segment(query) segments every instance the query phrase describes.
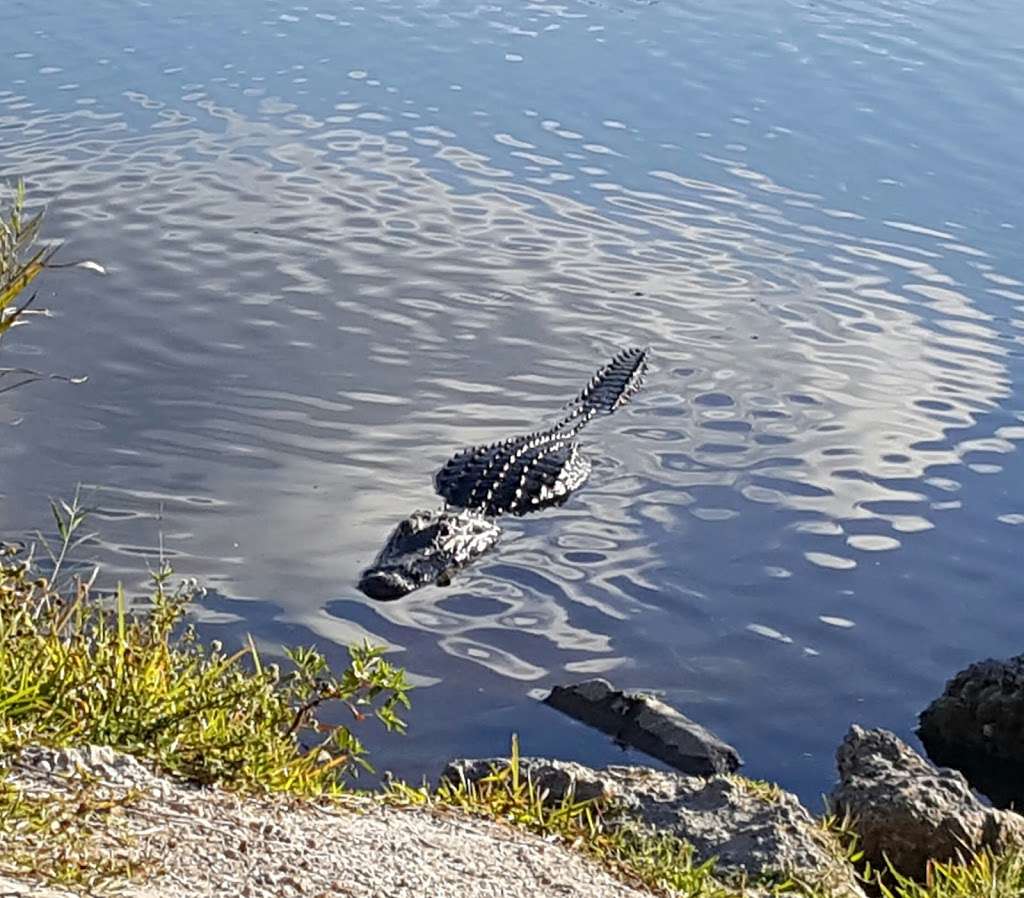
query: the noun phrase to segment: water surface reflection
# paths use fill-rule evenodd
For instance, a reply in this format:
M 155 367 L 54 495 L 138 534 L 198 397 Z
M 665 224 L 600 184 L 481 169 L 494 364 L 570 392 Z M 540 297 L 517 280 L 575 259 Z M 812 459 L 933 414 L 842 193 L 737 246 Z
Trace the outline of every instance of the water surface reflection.
M 531 708 L 529 691 L 572 676 L 609 672 L 624 684 L 658 688 L 741 746 L 759 774 L 781 777 L 813 798 L 828 780 L 829 753 L 851 718 L 908 731 L 912 713 L 958 663 L 1020 647 L 1009 608 L 1022 503 L 1019 495 L 1021 272 L 1014 235 L 1021 178 L 1011 149 L 1024 72 L 1002 36 L 1021 13 L 978 16 L 961 3 L 803 4 L 712 10 L 685 3 L 435 4 L 318 8 L 267 2 L 254 14 L 247 4 L 57 10 L 43 22 L 32 9 L 17 53 L 0 64 L 0 175 L 24 174 L 71 253 L 104 260 L 107 280 L 50 280 L 60 318 L 10 344 L 24 362 L 44 353 L 91 380 L 79 389 L 24 390 L 5 397 L 5 532 L 41 523 L 46 497 L 89 482 L 109 571 L 137 583 L 161 532 L 176 567 L 214 585 L 202 617 L 233 635 L 252 628 L 266 644 L 315 637 L 335 646 L 363 637 L 389 641 L 424 685 L 407 744 L 382 750 L 383 763 L 411 770 L 446 752 L 498 752 L 514 727 L 535 752 L 577 747 L 586 760 L 612 759 L 611 747 Z M 397 517 L 435 503 L 429 477 L 454 449 L 541 423 L 612 350 L 630 343 L 652 346 L 655 365 L 646 392 L 592 434 L 592 482 L 565 507 L 508 525 L 500 552 L 456 581 L 385 606 L 364 601 L 353 583 Z

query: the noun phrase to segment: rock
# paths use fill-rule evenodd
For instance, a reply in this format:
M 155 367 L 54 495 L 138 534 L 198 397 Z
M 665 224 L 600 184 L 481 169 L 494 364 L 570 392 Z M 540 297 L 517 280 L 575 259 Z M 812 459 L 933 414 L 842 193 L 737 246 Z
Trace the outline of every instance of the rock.
M 570 685 L 554 687 L 543 702 L 612 736 L 616 740 L 646 753 L 687 774 L 703 776 L 736 771 L 744 762 L 737 751 L 705 728 L 656 698 L 645 693 L 617 691 L 607 680 L 593 679 Z
M 568 795 L 579 801 L 588 801 L 596 799 L 610 799 L 618 795 L 616 791 L 607 791 L 611 781 L 601 776 L 604 772 L 577 763 L 539 758 L 520 758 L 520 772 L 522 776 L 529 776 L 537 787 L 548 792 L 547 802 L 551 804 L 558 804 Z M 463 782 L 476 783 L 490 775 L 495 768 L 503 769 L 509 766 L 510 758 L 490 758 L 486 759 L 453 759 L 447 764 L 439 780 L 457 786 Z
M 1024 818 L 1010 812 L 986 807 L 971 791 L 963 776 L 955 771 L 936 768 L 890 732 L 880 729 L 866 730 L 854 725 L 836 753 L 840 782 L 829 797 L 836 812 L 850 815 L 866 860 L 876 867 L 884 867 L 886 858 L 900 873 L 920 879 L 925 875 L 929 860 L 948 861 L 988 847 L 996 852 L 1015 844 L 1024 844 Z
M 1004 661 L 988 660 L 972 664 L 948 682 L 944 691 L 920 716 L 918 733 L 930 758 L 937 764 L 954 767 L 961 771 L 972 785 L 987 795 L 999 806 L 1024 808 L 1024 654 Z
M 556 805 L 569 793 L 578 800 L 600 798 L 612 801 L 630 817 L 653 829 L 670 832 L 693 846 L 697 863 L 716 857 L 715 872 L 721 878 L 754 880 L 792 877 L 832 888 L 832 895 L 864 898 L 849 866 L 843 861 L 841 849 L 791 793 L 731 775 L 715 775 L 707 779 L 641 767 L 617 766 L 595 769 L 580 764 L 536 758 L 522 758 L 519 772 L 548 793 L 546 801 Z M 494 766 L 508 766 L 509 759 L 460 759 L 451 761 L 442 774 L 442 780 L 475 782 L 491 773 Z
M 22 768 L 48 774 L 55 774 L 62 777 L 77 777 L 84 776 L 108 786 L 118 786 L 128 788 L 146 788 L 160 785 L 160 779 L 133 757 L 107 746 L 88 745 L 77 748 L 54 748 L 28 745 L 17 754 L 17 761 Z

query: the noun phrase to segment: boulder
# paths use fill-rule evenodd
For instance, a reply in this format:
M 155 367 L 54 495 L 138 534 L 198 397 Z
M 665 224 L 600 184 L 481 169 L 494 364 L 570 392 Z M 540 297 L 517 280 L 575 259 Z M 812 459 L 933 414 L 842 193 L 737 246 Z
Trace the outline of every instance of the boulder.
M 555 806 L 568 796 L 578 801 L 607 800 L 619 796 L 612 779 L 603 775 L 606 771 L 598 770 L 573 762 L 528 757 L 520 759 L 520 776 L 529 778 L 538 789 L 547 793 L 545 802 Z M 482 758 L 478 759 L 454 759 L 448 762 L 438 781 L 455 786 L 465 783 L 477 783 L 489 775 L 496 769 L 507 769 L 511 762 L 510 758 Z
M 958 768 L 973 786 L 986 794 L 998 806 L 1024 808 L 1024 654 L 1004 661 L 988 660 L 972 664 L 948 682 L 943 693 L 920 715 L 918 734 L 930 758 L 937 764 Z
M 521 758 L 519 775 L 530 778 L 552 804 L 558 804 L 567 794 L 578 800 L 600 798 L 613 802 L 625 815 L 646 827 L 671 833 L 693 846 L 697 863 L 716 857 L 716 877 L 755 883 L 788 878 L 819 884 L 836 897 L 864 898 L 834 839 L 816 822 L 793 794 L 734 775 L 715 775 L 707 779 L 633 766 L 613 766 L 597 769 L 574 763 L 535 758 Z M 508 766 L 509 759 L 459 759 L 448 763 L 441 780 L 475 782 L 490 774 L 494 766 Z
M 734 772 L 744 763 L 737 750 L 677 710 L 646 693 L 618 691 L 605 679 L 592 679 L 575 684 L 554 687 L 543 702 L 570 716 L 605 732 L 622 744 L 631 746 L 685 773 L 700 776 Z
M 888 861 L 901 873 L 921 880 L 925 875 L 929 860 L 947 861 L 964 857 L 985 847 L 997 852 L 1015 844 L 1024 844 L 1024 818 L 1010 812 L 986 807 L 971 791 L 963 776 L 953 770 L 937 769 L 892 733 L 882 729 L 866 730 L 854 725 L 837 751 L 839 783 L 829 797 L 834 810 L 849 815 L 866 860 L 878 869 Z

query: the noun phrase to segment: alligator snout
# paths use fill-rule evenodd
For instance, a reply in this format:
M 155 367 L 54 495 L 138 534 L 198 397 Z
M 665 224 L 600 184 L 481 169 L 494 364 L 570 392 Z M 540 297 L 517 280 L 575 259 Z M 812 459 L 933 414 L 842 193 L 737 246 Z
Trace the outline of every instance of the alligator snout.
M 362 593 L 370 598 L 381 601 L 395 600 L 404 596 L 416 589 L 418 585 L 405 576 L 400 569 L 370 569 L 363 572 L 358 584 L 358 588 Z

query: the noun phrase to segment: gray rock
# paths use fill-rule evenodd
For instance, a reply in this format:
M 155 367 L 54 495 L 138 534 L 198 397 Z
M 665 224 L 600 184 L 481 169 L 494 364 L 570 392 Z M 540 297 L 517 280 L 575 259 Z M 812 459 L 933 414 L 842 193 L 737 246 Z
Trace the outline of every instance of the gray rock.
M 547 792 L 547 803 L 555 805 L 568 796 L 578 801 L 586 801 L 619 797 L 611 779 L 603 775 L 607 771 L 599 771 L 577 763 L 539 758 L 520 758 L 520 775 L 529 777 L 540 790 Z M 504 769 L 511 763 L 509 758 L 487 758 L 483 759 L 452 759 L 441 772 L 440 781 L 457 786 L 463 783 L 476 783 L 490 775 L 495 768 Z
M 736 771 L 743 763 L 738 751 L 702 726 L 653 696 L 639 692 L 627 692 L 616 689 L 605 679 L 592 679 L 575 684 L 554 687 L 544 702 L 574 718 L 602 730 L 618 741 L 644 752 L 687 774 L 703 776 Z
M 1000 851 L 1014 844 L 1024 844 L 1024 818 L 1007 811 L 988 808 L 973 794 L 964 778 L 956 771 L 935 768 L 892 733 L 881 729 L 866 730 L 854 725 L 836 753 L 840 780 L 830 797 L 834 810 L 850 816 L 866 859 L 874 866 L 884 866 L 886 857 L 899 872 L 919 879 L 924 876 L 929 860 L 948 861 L 985 848 Z
M 23 768 L 66 777 L 86 776 L 109 786 L 144 787 L 159 783 L 159 778 L 151 772 L 133 756 L 120 752 L 109 746 L 87 745 L 76 748 L 54 748 L 38 746 L 26 746 L 17 755 L 18 764 Z
M 537 758 L 520 759 L 520 776 L 529 777 L 554 805 L 568 794 L 579 800 L 602 797 L 620 807 L 627 816 L 650 828 L 672 833 L 693 846 L 698 863 L 716 857 L 716 875 L 726 879 L 771 880 L 791 877 L 829 887 L 835 896 L 864 898 L 849 866 L 843 861 L 841 849 L 791 793 L 731 775 L 716 775 L 707 779 L 639 767 L 617 766 L 595 769 L 578 764 Z M 507 766 L 509 759 L 460 759 L 451 761 L 442 774 L 442 780 L 475 782 L 490 774 L 494 766 Z
M 918 733 L 930 758 L 937 764 L 954 767 L 961 771 L 972 785 L 990 797 L 1000 807 L 1024 807 L 1024 654 L 1004 661 L 988 660 L 972 664 L 948 682 L 943 693 L 920 716 Z

